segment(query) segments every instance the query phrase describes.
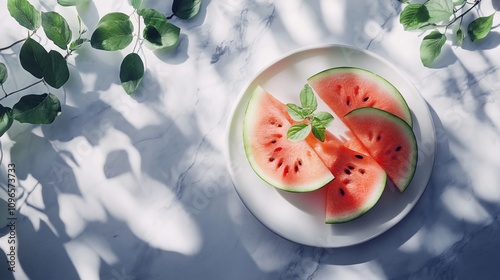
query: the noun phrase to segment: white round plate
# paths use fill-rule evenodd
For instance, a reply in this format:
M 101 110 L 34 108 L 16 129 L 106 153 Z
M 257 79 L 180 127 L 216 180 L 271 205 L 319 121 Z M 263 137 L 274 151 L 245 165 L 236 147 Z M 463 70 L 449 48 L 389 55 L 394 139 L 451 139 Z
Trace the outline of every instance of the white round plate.
M 364 242 L 381 234 L 399 222 L 415 205 L 426 188 L 433 167 L 435 147 L 435 131 L 431 115 L 425 101 L 413 85 L 393 66 L 383 59 L 367 51 L 343 45 L 324 45 L 294 51 L 273 63 L 255 76 L 243 89 L 237 100 L 229 119 L 227 139 L 227 154 L 230 172 L 235 188 L 242 201 L 253 215 L 268 228 L 286 239 L 302 244 L 321 247 L 344 247 Z M 242 126 L 246 107 L 252 92 L 256 86 L 261 86 L 283 103 L 292 102 L 298 104 L 299 93 L 309 77 L 325 69 L 342 66 L 349 66 L 367 69 L 383 77 L 393 84 L 402 94 L 410 107 L 413 117 L 413 127 L 419 148 L 417 169 L 412 181 L 403 194 L 391 187 L 387 187 L 379 201 L 368 213 L 353 221 L 341 224 L 330 225 L 324 223 L 325 209 L 324 188 L 312 193 L 291 193 L 277 190 L 260 179 L 251 168 L 245 156 L 242 135 Z M 319 110 L 323 111 L 328 110 L 325 105 L 320 102 Z

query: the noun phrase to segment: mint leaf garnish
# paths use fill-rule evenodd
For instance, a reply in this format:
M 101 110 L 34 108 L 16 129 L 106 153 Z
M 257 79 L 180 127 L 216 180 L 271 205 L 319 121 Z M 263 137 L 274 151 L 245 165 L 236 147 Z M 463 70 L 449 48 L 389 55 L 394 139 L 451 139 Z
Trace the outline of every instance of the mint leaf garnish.
M 304 110 L 304 113 L 308 115 L 312 114 L 317 108 L 318 104 L 313 91 L 310 86 L 306 84 L 300 93 L 300 101 L 302 106 Z
M 326 137 L 326 129 L 324 127 L 320 127 L 314 126 L 312 128 L 312 132 L 315 137 L 322 142 L 324 142 Z
M 306 138 L 309 134 L 311 131 L 311 124 L 301 123 L 299 124 L 295 124 L 290 127 L 287 132 L 287 138 L 292 141 L 297 142 L 302 140 Z
M 300 121 L 304 120 L 307 116 L 307 114 L 304 114 L 304 112 L 303 108 L 295 104 L 291 103 L 287 104 L 287 110 L 291 118 L 296 121 Z
M 319 112 L 315 114 L 314 113 L 318 106 L 317 100 L 311 87 L 307 84 L 306 84 L 300 93 L 300 98 L 301 106 L 291 103 L 287 104 L 287 110 L 291 118 L 296 121 L 301 121 L 302 123 L 292 125 L 287 132 L 287 138 L 292 141 L 300 141 L 306 138 L 312 130 L 313 135 L 319 140 L 323 142 L 325 141 L 326 133 L 326 128 L 330 125 L 334 118 L 330 113 L 324 112 Z
M 314 114 L 312 123 L 313 123 L 314 126 L 321 126 L 325 128 L 329 126 L 333 120 L 334 118 L 330 113 L 324 112 L 321 112 Z

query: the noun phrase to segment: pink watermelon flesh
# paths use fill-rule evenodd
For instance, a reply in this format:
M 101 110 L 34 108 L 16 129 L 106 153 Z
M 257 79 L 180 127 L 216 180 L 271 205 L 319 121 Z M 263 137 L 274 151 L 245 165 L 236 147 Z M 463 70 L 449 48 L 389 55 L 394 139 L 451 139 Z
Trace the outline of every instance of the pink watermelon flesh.
M 386 173 L 371 156 L 357 152 L 346 147 L 333 135 L 327 133 L 326 141 L 321 142 L 313 137 L 308 137 L 307 141 L 314 149 L 335 177 L 333 181 L 326 185 L 327 190 L 326 203 L 326 212 L 325 223 L 344 223 L 356 219 L 372 209 L 381 196 L 386 184 Z
M 406 102 L 398 90 L 386 80 L 379 76 L 369 71 L 363 69 L 351 67 L 341 67 L 337 68 L 332 68 L 321 72 L 307 79 L 309 84 L 323 101 L 330 107 L 335 114 L 341 118 L 349 112 L 357 108 L 366 107 L 372 107 L 381 109 L 389 112 L 399 117 L 412 126 L 412 119 L 411 114 Z
M 398 117 L 385 111 L 374 108 L 359 108 L 349 113 L 344 116 L 344 122 L 350 128 L 353 133 L 363 144 L 371 155 L 387 173 L 387 175 L 400 191 L 402 192 L 407 188 L 415 173 L 418 152 L 416 139 L 412 129 L 407 123 Z
M 288 114 L 285 105 L 276 99 L 259 86 L 253 93 L 245 113 L 243 128 L 244 147 L 248 161 L 256 174 L 269 184 L 279 189 L 292 192 L 307 192 L 319 189 L 334 179 L 333 175 L 310 146 L 305 141 L 293 142 L 287 139 L 287 131 L 292 121 Z

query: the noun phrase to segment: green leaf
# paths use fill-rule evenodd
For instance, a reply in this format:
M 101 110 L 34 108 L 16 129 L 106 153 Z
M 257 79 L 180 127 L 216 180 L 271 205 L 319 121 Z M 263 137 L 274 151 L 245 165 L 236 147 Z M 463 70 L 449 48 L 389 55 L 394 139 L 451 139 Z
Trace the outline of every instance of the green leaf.
M 114 51 L 121 50 L 128 46 L 133 41 L 133 25 L 128 16 L 122 13 L 114 12 L 106 15 L 100 20 L 96 29 L 91 36 L 91 44 L 93 48 L 109 51 Z
M 429 16 L 428 22 L 431 23 L 438 23 L 449 19 L 453 14 L 453 8 L 454 8 L 452 0 L 430 0 L 424 4 L 427 9 Z
M 149 49 L 154 50 L 166 48 L 174 46 L 179 42 L 180 28 L 168 22 L 164 21 L 165 22 L 155 22 L 154 24 L 148 25 L 144 28 L 143 35 L 146 45 Z
M 81 47 L 81 45 L 85 43 L 86 42 L 90 42 L 90 40 L 85 38 L 78 38 L 70 43 L 69 48 L 71 50 L 75 50 Z
M 8 77 L 8 73 L 7 68 L 5 64 L 0 62 L 0 85 L 3 85 L 7 79 Z
M 446 43 L 446 38 L 444 34 L 442 34 L 438 31 L 433 31 L 426 36 L 425 36 L 420 46 L 420 57 L 423 65 L 427 67 L 431 65 L 435 59 L 440 55 L 442 46 Z
M 138 15 L 139 15 L 144 18 L 143 19 L 146 26 L 157 21 L 165 21 L 167 20 L 164 14 L 154 9 L 148 8 L 144 8 L 146 9 L 141 9 L 137 11 Z
M 7 7 L 10 14 L 21 26 L 25 27 L 30 30 L 35 30 L 40 27 L 41 23 L 41 16 L 39 11 L 34 8 L 34 6 L 29 3 L 28 0 L 7 0 Z
M 300 124 L 295 124 L 290 127 L 287 132 L 287 138 L 292 141 L 297 142 L 302 140 L 306 138 L 307 136 L 311 131 L 311 125 L 302 123 Z
M 327 127 L 329 126 L 334 119 L 334 118 L 330 113 L 326 112 L 321 112 L 314 114 L 313 120 L 312 122 L 313 126 L 326 128 Z
M 326 137 L 325 127 L 318 127 L 313 125 L 312 128 L 312 132 L 315 137 L 322 142 L 324 142 Z
M 456 30 L 455 35 L 457 39 L 457 44 L 458 46 L 462 46 L 464 38 L 465 38 L 465 33 L 464 33 L 462 28 L 460 27 Z
M 422 4 L 408 4 L 403 10 L 400 15 L 400 22 L 403 26 L 405 30 L 415 30 L 420 28 L 428 24 L 428 20 L 430 19 L 429 13 L 426 6 Z
M 139 55 L 135 53 L 131 53 L 126 56 L 122 62 L 120 69 L 120 79 L 122 86 L 126 92 L 129 95 L 135 92 L 142 81 L 144 76 L 144 65 Z
M 201 0 L 174 0 L 172 6 L 172 10 L 175 15 L 176 16 L 182 19 L 189 19 L 193 17 L 199 13 L 201 5 Z
M 47 37 L 57 45 L 60 49 L 66 50 L 68 45 L 71 41 L 72 33 L 70 28 L 67 22 L 61 15 L 56 12 L 48 12 L 46 13 L 42 13 L 42 26 L 45 33 Z
M 59 88 L 66 83 L 69 78 L 69 72 L 66 60 L 64 58 L 59 52 L 52 50 L 48 53 L 46 51 L 39 43 L 30 38 L 28 38 L 24 43 L 20 51 L 20 61 L 23 68 L 37 78 L 43 78 L 47 84 L 55 88 Z
M 65 84 L 68 80 L 70 76 L 68 67 L 67 62 L 61 54 L 57 51 L 51 50 L 48 54 L 49 59 L 48 60 L 48 64 L 44 65 L 43 72 L 43 76 L 46 83 L 55 88 L 59 88 Z
M 484 17 L 480 17 L 471 22 L 468 26 L 468 33 L 472 41 L 476 41 L 485 38 L 489 33 L 492 27 L 493 20 L 494 16 L 494 13 L 489 16 Z
M 145 40 L 145 44 L 149 49 L 154 50 L 175 46 L 178 42 L 180 33 L 180 28 L 168 22 L 167 18 L 161 13 L 154 9 L 144 9 L 138 10 L 138 14 L 142 17 L 146 26 L 143 31 L 143 37 Z
M 303 88 L 300 93 L 300 102 L 305 114 L 308 115 L 312 114 L 317 108 L 318 104 L 315 96 L 313 91 L 310 86 L 307 83 Z
M 0 106 L 0 136 L 1 136 L 10 128 L 12 124 L 14 119 L 13 120 L 12 110 L 11 108 L 5 107 L 1 105 Z
M 143 0 L 131 0 L 130 2 L 133 8 L 137 10 L 139 9 L 143 2 Z
M 58 4 L 62 6 L 77 6 L 81 4 L 87 0 L 57 0 Z
M 304 110 L 300 107 L 297 105 L 292 103 L 288 103 L 286 106 L 287 110 L 288 113 L 293 120 L 297 121 L 301 121 L 305 119 L 308 115 L 309 114 L 304 114 Z
M 48 124 L 53 122 L 56 117 L 60 114 L 61 110 L 61 106 L 59 101 L 56 96 L 50 93 L 43 93 L 45 94 L 38 95 L 32 94 L 23 96 L 18 102 L 14 105 L 12 110 L 14 119 L 22 123 L 41 124 Z
M 44 48 L 44 47 L 34 40 L 29 37 L 23 44 L 21 48 L 19 56 L 21 64 L 23 68 L 34 76 L 38 78 L 43 78 L 43 71 L 44 67 L 48 64 L 48 54 Z

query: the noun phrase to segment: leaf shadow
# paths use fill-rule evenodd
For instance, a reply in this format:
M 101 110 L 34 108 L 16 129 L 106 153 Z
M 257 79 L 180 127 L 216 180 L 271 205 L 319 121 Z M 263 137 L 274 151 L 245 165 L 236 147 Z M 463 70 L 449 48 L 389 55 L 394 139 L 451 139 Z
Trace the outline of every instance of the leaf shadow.
M 478 41 L 473 42 L 469 39 L 465 40 L 463 43 L 462 48 L 466 50 L 472 51 L 489 50 L 493 49 L 499 46 L 500 44 L 500 32 L 495 31 L 491 31 L 485 38 Z

